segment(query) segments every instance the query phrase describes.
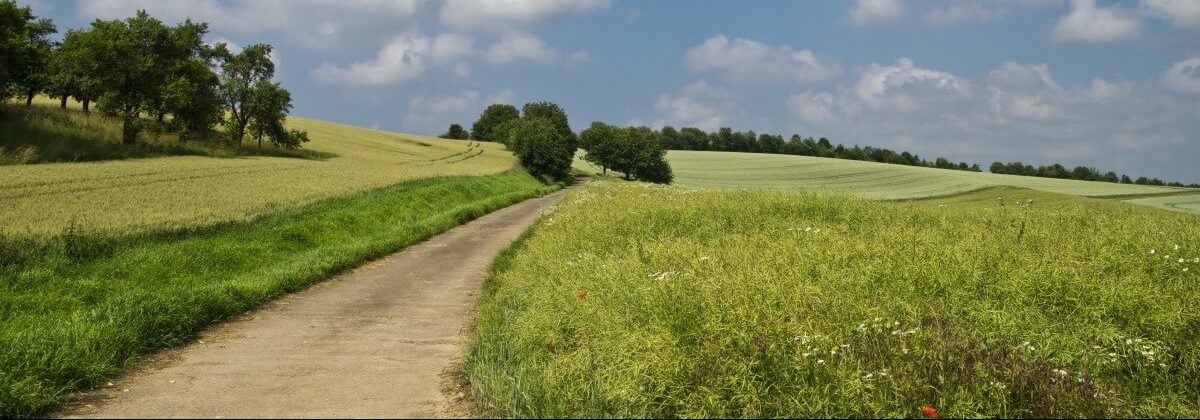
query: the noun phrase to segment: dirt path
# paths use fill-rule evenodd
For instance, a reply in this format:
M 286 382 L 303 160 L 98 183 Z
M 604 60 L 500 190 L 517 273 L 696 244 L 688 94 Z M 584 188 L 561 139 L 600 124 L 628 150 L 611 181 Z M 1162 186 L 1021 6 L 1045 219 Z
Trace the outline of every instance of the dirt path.
M 197 341 L 185 347 L 156 355 L 130 374 L 97 391 L 79 395 L 59 417 L 432 417 L 442 397 L 440 375 L 459 351 L 460 330 L 468 320 L 488 264 L 547 208 L 562 198 L 562 191 L 544 197 L 528 200 L 497 211 L 394 254 L 266 305 L 261 309 L 205 331 Z

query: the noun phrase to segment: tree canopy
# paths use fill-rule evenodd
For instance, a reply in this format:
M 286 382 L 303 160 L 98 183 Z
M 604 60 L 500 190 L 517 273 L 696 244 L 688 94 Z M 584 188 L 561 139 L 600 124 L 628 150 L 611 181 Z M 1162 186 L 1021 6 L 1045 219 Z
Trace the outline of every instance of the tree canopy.
M 492 104 L 485 109 L 479 118 L 473 125 L 470 133 L 472 139 L 487 141 L 505 141 L 507 133 L 499 132 L 496 129 L 507 122 L 519 119 L 520 115 L 516 107 L 508 104 Z

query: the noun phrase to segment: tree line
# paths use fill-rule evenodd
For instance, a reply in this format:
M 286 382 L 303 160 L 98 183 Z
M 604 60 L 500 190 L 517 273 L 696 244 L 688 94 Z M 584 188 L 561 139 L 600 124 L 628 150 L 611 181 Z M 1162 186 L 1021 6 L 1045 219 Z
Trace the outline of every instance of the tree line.
M 786 140 L 782 135 L 762 133 L 758 134 L 754 131 L 734 131 L 728 127 L 719 128 L 716 132 L 708 133 L 696 127 L 685 127 L 678 130 L 671 126 L 664 126 L 658 133 L 667 149 L 672 150 L 690 150 L 785 154 L 877 162 L 978 172 L 982 171 L 978 164 L 969 164 L 964 162 L 954 163 L 940 156 L 933 161 L 928 161 L 915 154 L 906 151 L 898 152 L 885 148 L 836 145 L 826 138 L 803 137 L 796 133 Z
M 224 43 L 206 44 L 203 39 L 208 32 L 208 25 L 187 20 L 175 26 L 168 26 L 143 11 L 128 19 L 96 20 L 87 28 L 67 30 L 61 41 L 51 41 L 50 36 L 58 31 L 50 19 L 38 19 L 29 7 L 18 7 L 13 0 L 0 0 L 0 101 L 5 101 L 14 95 L 23 95 L 28 107 L 39 93 L 58 99 L 65 110 L 69 97 L 81 102 L 86 113 L 94 101 L 103 113 L 121 119 L 123 144 L 133 144 L 142 130 L 154 127 L 179 134 L 179 139 L 220 139 L 215 127 L 224 126 L 226 143 L 241 146 L 248 135 L 262 147 L 264 139 L 277 147 L 293 149 L 308 141 L 307 132 L 285 129 L 285 119 L 293 107 L 291 93 L 273 80 L 275 67 L 270 58 L 272 45 L 256 44 L 235 53 Z
M 1112 171 L 1102 172 L 1093 167 L 1078 166 L 1070 170 L 1060 164 L 1034 166 L 1020 162 L 1013 162 L 1007 163 L 995 162 L 988 168 L 991 173 L 1065 179 L 1128 184 L 1200 188 L 1199 183 L 1185 184 L 1176 181 L 1166 182 L 1156 178 L 1139 177 L 1134 179 L 1127 175 L 1119 175 Z
M 659 183 L 671 183 L 673 176 L 665 157 L 666 151 L 657 132 L 645 127 L 617 127 L 597 122 L 577 135 L 570 127 L 566 112 L 558 105 L 550 102 L 526 103 L 521 110 L 510 104 L 494 104 L 487 106 L 468 132 L 460 124 L 452 124 L 442 138 L 501 142 L 516 154 L 523 165 L 533 174 L 561 180 L 567 177 L 577 149 L 586 150 L 584 159 L 604 168 L 605 173 L 610 169 L 622 173 L 625 179 Z

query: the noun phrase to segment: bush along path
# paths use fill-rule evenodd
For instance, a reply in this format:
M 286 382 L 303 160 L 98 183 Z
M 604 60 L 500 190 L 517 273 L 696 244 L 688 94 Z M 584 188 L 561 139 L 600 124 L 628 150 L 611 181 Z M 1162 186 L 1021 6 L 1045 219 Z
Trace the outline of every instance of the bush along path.
M 432 241 L 349 274 L 338 273 L 392 253 L 491 212 L 557 190 L 522 172 L 488 176 L 439 178 L 415 181 L 290 209 L 251 222 L 230 224 L 189 232 L 167 232 L 119 239 L 73 233 L 65 246 L 28 254 L 0 255 L 0 280 L 5 286 L 0 301 L 0 418 L 34 416 L 53 408 L 74 390 L 97 387 L 122 391 L 96 414 L 112 416 L 154 415 L 205 416 L 207 409 L 248 416 L 274 416 L 276 404 L 302 412 L 313 407 L 367 414 L 372 407 L 336 398 L 354 395 L 364 399 L 387 392 L 389 402 L 405 394 L 399 381 L 381 387 L 374 379 L 410 380 L 399 369 L 415 369 L 439 359 L 416 349 L 441 349 L 449 345 L 437 326 L 457 331 L 454 308 L 475 290 L 472 275 L 489 261 L 488 246 L 503 247 L 508 229 L 518 230 L 546 200 L 524 202 Z M 165 353 L 180 364 L 127 379 L 113 380 L 124 368 L 137 365 L 143 354 L 194 341 L 185 351 Z M 240 315 L 284 294 L 298 291 L 332 277 L 337 279 L 299 296 L 271 305 L 247 319 L 194 338 L 205 327 Z M 134 406 L 147 412 L 124 411 Z

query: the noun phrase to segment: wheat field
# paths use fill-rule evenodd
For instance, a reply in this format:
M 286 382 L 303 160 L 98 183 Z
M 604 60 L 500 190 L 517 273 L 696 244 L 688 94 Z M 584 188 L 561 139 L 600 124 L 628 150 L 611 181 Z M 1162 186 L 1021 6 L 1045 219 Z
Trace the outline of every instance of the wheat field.
M 336 155 L 324 160 L 277 157 L 235 157 L 177 156 L 95 162 L 0 166 L 0 230 L 0 234 L 30 237 L 55 236 L 72 224 L 91 233 L 133 233 L 153 230 L 199 227 L 225 222 L 247 220 L 278 209 L 394 184 L 406 180 L 441 176 L 494 174 L 513 169 L 518 163 L 502 145 L 394 133 L 293 116 L 287 120 L 290 127 L 308 131 L 312 140 L 304 148 Z

